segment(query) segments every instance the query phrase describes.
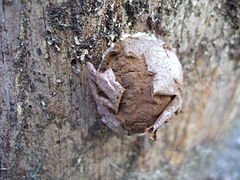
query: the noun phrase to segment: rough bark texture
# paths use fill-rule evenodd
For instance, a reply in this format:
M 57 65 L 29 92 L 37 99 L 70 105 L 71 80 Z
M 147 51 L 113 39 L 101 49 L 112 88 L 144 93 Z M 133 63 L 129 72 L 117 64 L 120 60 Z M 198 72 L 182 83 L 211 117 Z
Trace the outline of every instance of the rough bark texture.
M 204 1 L 189 0 L 163 1 L 152 0 L 112 1 L 91 0 L 85 1 L 79 0 L 0 0 L 0 35 L 2 52 L 0 58 L 0 138 L 0 179 L 7 179 L 183 179 L 202 179 L 207 177 L 209 168 L 215 162 L 214 157 L 222 143 L 222 139 L 226 133 L 231 132 L 239 115 L 239 102 L 240 84 L 239 80 L 240 34 L 239 27 L 240 5 L 238 0 Z M 184 87 L 183 94 L 184 106 L 182 111 L 175 119 L 158 131 L 158 141 L 154 142 L 144 137 L 118 135 L 99 122 L 95 107 L 86 79 L 85 62 L 90 61 L 97 66 L 101 60 L 101 53 L 113 42 L 117 40 L 121 32 L 139 32 L 148 31 L 161 35 L 164 41 L 173 46 L 176 50 L 184 69 Z

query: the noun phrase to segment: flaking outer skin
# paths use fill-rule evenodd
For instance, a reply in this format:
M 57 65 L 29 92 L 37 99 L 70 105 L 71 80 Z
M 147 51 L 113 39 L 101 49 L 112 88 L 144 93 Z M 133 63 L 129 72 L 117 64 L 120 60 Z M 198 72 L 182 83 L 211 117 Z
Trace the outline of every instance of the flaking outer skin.
M 164 110 L 159 112 L 159 116 L 154 123 L 145 129 L 145 133 L 149 134 L 149 135 L 154 141 L 156 138 L 156 131 L 164 122 L 168 120 L 173 116 L 175 112 L 179 111 L 182 105 L 182 101 L 180 91 L 183 81 L 182 68 L 180 63 L 174 52 L 168 48 L 164 48 L 164 42 L 154 36 L 143 33 L 137 33 L 133 35 L 125 36 L 121 41 L 124 53 L 131 53 L 138 57 L 144 57 L 145 62 L 147 66 L 147 70 L 154 75 L 152 83 L 152 97 L 159 96 L 166 96 L 171 97 L 171 101 L 167 105 Z M 98 72 L 92 73 L 94 67 L 89 64 L 87 65 L 88 71 L 88 77 L 94 76 L 89 80 L 90 87 L 93 93 L 94 98 L 97 104 L 99 113 L 102 117 L 102 121 L 115 131 L 124 131 L 123 127 L 119 121 L 116 117 L 117 109 L 113 114 L 109 108 L 110 106 L 107 107 L 99 97 L 99 92 L 97 96 L 97 92 L 96 89 L 100 88 L 101 81 L 96 82 L 96 77 L 105 73 L 109 71 L 113 72 L 112 71 L 111 67 L 102 72 Z M 103 56 L 103 60 L 102 64 L 104 64 L 105 58 L 109 53 L 114 53 L 115 49 L 112 47 L 107 49 Z M 105 94 L 110 102 L 114 101 L 108 91 Z M 115 108 L 119 107 L 119 103 L 118 105 L 113 105 Z M 111 77 L 116 81 L 116 77 Z M 92 84 L 96 84 L 94 88 Z M 120 92 L 124 93 L 124 89 Z M 112 124 L 118 124 L 113 126 Z M 122 87 L 118 85 L 117 87 Z
M 98 72 L 91 63 L 87 63 L 87 72 L 89 84 L 92 94 L 96 103 L 98 112 L 101 117 L 102 122 L 106 124 L 108 127 L 117 132 L 127 134 L 127 132 L 123 129 L 121 124 L 120 123 L 116 118 L 114 114 L 118 112 L 119 105 L 120 103 L 121 97 L 125 89 L 121 86 L 121 84 L 117 82 L 114 74 L 111 68 L 108 69 L 103 73 Z M 108 97 L 105 97 L 100 94 L 108 94 Z

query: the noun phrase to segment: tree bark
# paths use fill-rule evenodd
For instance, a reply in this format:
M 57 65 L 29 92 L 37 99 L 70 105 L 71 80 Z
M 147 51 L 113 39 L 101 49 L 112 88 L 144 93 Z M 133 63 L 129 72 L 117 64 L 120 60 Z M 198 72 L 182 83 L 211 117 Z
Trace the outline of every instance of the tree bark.
M 240 114 L 239 108 L 240 78 L 239 68 L 240 46 L 240 34 L 239 27 L 240 5 L 238 1 L 197 1 L 193 0 L 181 1 L 134 0 L 130 1 L 112 0 L 108 1 L 102 0 L 47 0 L 0 0 L 0 32 L 2 53 L 0 57 L 0 83 L 1 88 L 0 97 L 0 179 L 178 179 L 203 179 L 208 177 L 210 168 L 215 161 L 215 155 L 221 149 L 225 135 L 231 132 Z M 101 60 L 101 54 L 111 43 L 117 41 L 122 33 L 134 33 L 137 32 L 149 32 L 159 35 L 176 50 L 184 69 L 184 85 L 183 94 L 184 106 L 181 113 L 158 131 L 158 140 L 154 142 L 144 136 L 124 136 L 115 133 L 103 125 L 99 120 L 94 102 L 89 89 L 86 77 L 85 62 L 90 61 L 97 67 Z

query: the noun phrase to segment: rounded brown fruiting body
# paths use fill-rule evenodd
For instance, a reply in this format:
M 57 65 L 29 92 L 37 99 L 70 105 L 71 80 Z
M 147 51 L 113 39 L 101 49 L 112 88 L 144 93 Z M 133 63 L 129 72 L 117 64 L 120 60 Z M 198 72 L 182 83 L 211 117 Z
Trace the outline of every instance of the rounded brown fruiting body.
M 145 133 L 149 135 L 151 139 L 156 140 L 156 132 L 159 127 L 170 119 L 175 113 L 179 111 L 182 105 L 182 100 L 180 92 L 183 82 L 183 75 L 181 65 L 176 55 L 169 46 L 154 35 L 143 33 L 137 33 L 132 35 L 128 35 L 120 41 L 116 43 L 105 51 L 103 56 L 103 60 L 97 71 L 91 63 L 87 62 L 87 69 L 89 84 L 93 96 L 97 106 L 98 112 L 103 122 L 114 131 L 121 133 L 133 134 L 140 133 Z
M 122 124 L 123 128 L 127 131 L 129 135 L 137 133 L 144 133 L 145 129 L 153 125 L 161 113 L 171 100 L 171 96 L 152 96 L 153 88 L 153 79 L 155 74 L 148 71 L 144 56 L 138 57 L 134 53 L 130 52 L 125 52 L 123 46 L 122 41 L 116 43 L 114 47 L 105 57 L 99 71 L 102 72 L 111 67 L 116 77 L 116 79 L 125 89 L 120 102 L 118 113 L 116 113 L 116 117 L 118 121 Z

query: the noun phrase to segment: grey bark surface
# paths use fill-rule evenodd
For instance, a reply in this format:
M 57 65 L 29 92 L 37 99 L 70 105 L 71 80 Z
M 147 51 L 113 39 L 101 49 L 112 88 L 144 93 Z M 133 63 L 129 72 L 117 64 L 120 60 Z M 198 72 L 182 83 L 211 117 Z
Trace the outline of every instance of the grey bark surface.
M 0 0 L 0 37 L 1 41 L 0 76 L 0 179 L 136 179 L 199 179 L 210 178 L 210 168 L 216 161 L 217 154 L 222 149 L 224 137 L 231 132 L 240 116 L 239 106 L 240 82 L 239 64 L 240 50 L 240 4 L 238 0 L 206 1 L 186 0 L 167 1 L 145 0 L 139 1 L 117 0 L 113 1 L 95 0 L 84 1 L 78 0 L 20 0 Z M 158 131 L 158 140 L 154 142 L 144 136 L 124 136 L 115 133 L 99 122 L 99 117 L 87 83 L 85 65 L 87 61 L 91 62 L 97 67 L 101 60 L 102 53 L 110 44 L 118 40 L 122 32 L 126 33 L 149 32 L 159 35 L 176 50 L 184 69 L 184 82 L 183 97 L 184 105 L 181 113 Z

